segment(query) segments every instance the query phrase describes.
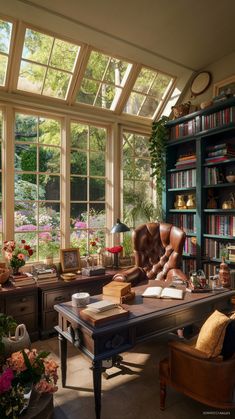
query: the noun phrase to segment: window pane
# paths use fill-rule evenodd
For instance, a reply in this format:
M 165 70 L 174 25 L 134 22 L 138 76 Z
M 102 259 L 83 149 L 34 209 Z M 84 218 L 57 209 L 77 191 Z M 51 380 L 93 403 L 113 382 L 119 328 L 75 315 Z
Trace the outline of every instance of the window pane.
M 115 88 L 115 86 L 104 84 L 102 84 L 97 97 L 95 104 L 100 107 L 109 109 L 111 106 L 114 99 L 117 88 Z
M 15 174 L 15 200 L 34 200 L 38 199 L 37 177 L 35 174 L 25 174 L 21 175 L 17 174 L 16 176 Z
M 8 58 L 5 56 L 0 54 L 0 85 L 3 86 L 5 85 L 6 75 L 8 62 Z
M 87 178 L 77 177 L 71 177 L 71 200 L 77 200 L 86 201 L 87 199 Z
M 171 78 L 169 76 L 161 74 L 158 74 L 150 90 L 150 94 L 155 96 L 160 100 L 169 84 L 171 82 Z
M 89 216 L 90 228 L 100 228 L 105 226 L 105 204 L 97 203 L 92 203 L 90 206 L 90 212 Z
M 43 144 L 60 145 L 61 141 L 60 124 L 58 121 L 51 119 L 44 118 L 40 118 L 39 121 L 39 142 Z
M 105 179 L 98 179 L 90 178 L 90 201 L 105 201 Z
M 0 20 L 0 51 L 5 53 L 7 54 L 9 53 L 11 36 L 12 28 L 12 23 L 6 21 Z
M 126 108 L 126 112 L 132 114 L 137 115 L 139 111 L 141 106 L 145 99 L 145 96 L 141 95 L 137 93 L 133 92 L 130 96 L 127 103 Z
M 15 231 L 33 231 L 37 230 L 36 222 L 37 218 L 37 206 L 35 202 L 27 202 L 20 201 L 22 202 L 15 202 Z
M 105 176 L 105 157 L 104 153 L 98 152 L 91 152 L 90 155 L 90 175 L 93 176 Z
M 96 80 L 102 80 L 103 75 L 108 63 L 109 59 L 109 57 L 105 55 L 95 51 L 92 51 L 90 55 L 90 56 L 85 74 L 85 77 L 92 78 Z
M 34 93 L 41 93 L 46 70 L 45 68 L 37 64 L 29 63 L 22 61 L 20 67 L 20 71 L 17 88 L 21 90 L 28 91 Z
M 111 58 L 104 80 L 110 83 L 112 83 L 116 85 L 117 86 L 121 86 L 122 82 L 128 68 L 129 64 L 126 62 L 124 62 L 114 58 Z
M 87 154 L 83 152 L 73 151 L 71 151 L 71 174 L 87 175 Z
M 56 147 L 53 147 L 45 146 L 43 147 L 39 147 L 39 171 L 41 172 L 60 173 L 60 161 L 61 157 L 60 154 L 60 148 Z
M 60 200 L 60 177 L 58 176 L 44 175 L 39 175 L 39 190 L 40 196 L 39 194 L 39 199 L 52 200 Z
M 17 170 L 24 171 L 36 171 L 37 169 L 37 148 L 35 145 L 23 144 L 19 144 L 15 146 L 15 167 Z M 28 178 L 29 180 L 30 178 L 30 174 Z
M 39 230 L 50 231 L 54 229 L 60 229 L 60 204 L 58 203 L 39 203 Z
M 102 128 L 92 127 L 90 127 L 90 150 L 105 151 L 106 147 L 106 130 Z
M 71 203 L 71 207 L 70 212 L 71 213 L 70 222 L 71 227 L 72 227 L 77 230 L 84 229 L 86 229 L 88 226 L 87 221 L 83 221 L 87 219 L 86 212 L 87 214 L 87 204 L 79 203 Z
M 135 83 L 133 90 L 135 90 L 143 93 L 147 93 L 155 77 L 156 73 L 152 71 L 145 68 L 143 68 L 140 73 Z
M 77 102 L 86 103 L 84 104 L 89 104 L 93 105 L 96 97 L 96 94 L 99 88 L 100 84 L 100 83 L 85 79 L 84 79 L 82 83 L 76 99 Z
M 36 117 L 29 115 L 20 114 L 16 114 L 15 129 L 15 140 L 23 142 L 21 141 L 33 142 L 37 141 L 37 128 L 38 120 Z
M 88 127 L 85 125 L 77 123 L 72 123 L 71 126 L 71 147 L 75 147 L 81 149 L 87 149 L 88 131 Z
M 71 78 L 71 76 L 64 72 L 51 69 L 49 69 L 46 76 L 45 85 L 43 90 L 43 94 L 54 97 L 65 99 L 67 95 L 67 92 L 68 88 Z
M 22 232 L 16 232 L 15 235 L 15 241 L 19 243 L 21 240 L 25 240 L 28 245 L 30 245 L 30 246 L 34 252 L 32 256 L 30 258 L 30 262 L 37 260 L 37 233 L 33 232 L 25 233 L 27 232 L 20 233 Z
M 24 46 L 23 51 L 22 57 L 29 60 L 43 64 L 47 64 L 51 53 L 51 49 L 53 44 L 53 37 L 47 35 L 39 32 L 34 31 L 30 29 L 26 29 Z
M 146 99 L 139 113 L 140 116 L 148 117 L 152 117 L 154 114 L 157 108 L 159 103 L 157 99 L 151 98 L 146 98 Z
M 73 44 L 57 39 L 56 39 L 54 45 L 50 62 L 50 65 L 65 70 L 72 72 L 74 68 L 75 63 L 77 54 L 79 50 L 79 47 Z
M 59 258 L 60 252 L 60 231 L 53 230 L 51 231 L 44 231 L 39 233 L 39 260 L 45 260 L 45 258 L 49 255 L 53 255 L 54 258 Z

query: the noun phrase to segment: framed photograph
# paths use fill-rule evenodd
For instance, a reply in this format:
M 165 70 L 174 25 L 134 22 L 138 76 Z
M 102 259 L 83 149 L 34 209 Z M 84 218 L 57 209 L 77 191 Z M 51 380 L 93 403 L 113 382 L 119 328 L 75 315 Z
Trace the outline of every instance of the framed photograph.
M 60 254 L 61 252 L 61 263 L 62 271 L 65 272 L 71 272 L 80 270 L 80 256 L 79 249 L 77 248 L 70 248 L 66 249 L 61 249 Z
M 214 84 L 213 91 L 213 96 L 218 96 L 224 94 L 235 94 L 235 75 L 233 75 L 229 77 Z

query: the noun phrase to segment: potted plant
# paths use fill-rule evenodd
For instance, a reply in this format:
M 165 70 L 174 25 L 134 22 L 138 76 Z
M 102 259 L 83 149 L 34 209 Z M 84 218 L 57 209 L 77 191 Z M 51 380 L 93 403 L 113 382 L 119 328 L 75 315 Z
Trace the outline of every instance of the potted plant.
M 166 127 L 166 123 L 169 119 L 165 115 L 157 121 L 153 122 L 152 127 L 152 133 L 149 142 L 149 151 L 151 159 L 151 165 L 152 171 L 151 176 L 156 179 L 157 204 L 157 208 L 158 218 L 162 220 L 162 193 L 164 189 L 165 183 L 165 173 L 166 151 L 166 146 L 168 138 L 168 128 Z

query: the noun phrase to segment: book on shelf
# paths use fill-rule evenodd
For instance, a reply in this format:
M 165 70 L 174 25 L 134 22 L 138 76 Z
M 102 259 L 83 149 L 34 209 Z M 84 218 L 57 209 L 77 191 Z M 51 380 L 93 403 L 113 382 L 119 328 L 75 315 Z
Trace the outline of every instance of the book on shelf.
M 222 149 L 226 147 L 227 147 L 228 143 L 223 143 L 221 144 L 214 145 L 212 146 L 208 146 L 206 147 L 206 151 L 210 151 L 208 152 L 212 151 Z
M 227 147 L 213 152 L 209 152 L 208 154 L 208 158 L 211 157 L 218 157 L 227 155 L 226 156 L 234 157 L 235 155 L 235 150 L 231 148 Z
M 205 158 L 205 162 L 208 163 L 216 163 L 228 160 L 230 159 L 230 156 L 224 155 L 226 156 L 215 157 L 211 157 Z
M 93 326 L 101 326 L 114 321 L 114 320 L 117 321 L 126 319 L 129 315 L 129 311 L 123 308 L 121 305 L 115 304 L 114 307 L 108 310 L 99 312 L 93 312 L 95 311 L 89 309 L 89 304 L 86 309 L 82 309 L 79 313 L 80 318 L 85 321 L 89 323 Z
M 173 288 L 167 287 L 166 288 L 160 287 L 147 287 L 143 294 L 142 293 L 142 297 L 159 298 L 166 298 L 179 299 L 183 299 L 184 297 L 184 293 L 182 289 Z

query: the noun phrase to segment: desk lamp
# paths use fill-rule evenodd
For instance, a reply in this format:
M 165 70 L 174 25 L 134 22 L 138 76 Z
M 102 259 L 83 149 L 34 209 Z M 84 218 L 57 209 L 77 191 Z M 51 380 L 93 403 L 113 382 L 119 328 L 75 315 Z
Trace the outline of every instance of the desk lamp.
M 125 224 L 121 222 L 119 218 L 117 218 L 117 220 L 116 224 L 112 227 L 111 232 L 112 233 L 123 233 L 131 230 L 130 229 L 126 224 Z M 118 253 L 114 253 L 114 268 L 117 269 L 119 268 L 119 260 Z

